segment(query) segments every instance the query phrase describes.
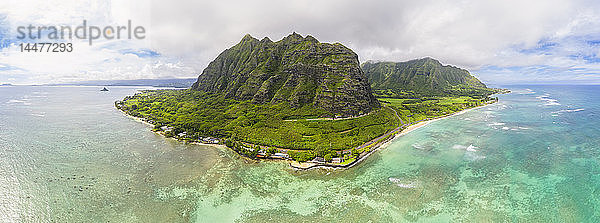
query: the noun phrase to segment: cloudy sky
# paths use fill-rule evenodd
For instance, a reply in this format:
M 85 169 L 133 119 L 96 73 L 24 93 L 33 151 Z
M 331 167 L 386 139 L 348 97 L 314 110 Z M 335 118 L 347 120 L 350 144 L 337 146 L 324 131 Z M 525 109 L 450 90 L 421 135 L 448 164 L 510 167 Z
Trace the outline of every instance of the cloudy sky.
M 88 80 L 195 77 L 223 50 L 237 43 L 246 33 L 258 38 L 268 37 L 275 41 L 293 32 L 313 36 L 323 42 L 339 42 L 353 49 L 360 57 L 360 61 L 402 61 L 429 56 L 437 59 L 444 63 L 466 68 L 485 82 L 491 84 L 542 83 L 600 84 L 600 3 L 593 0 L 505 0 L 491 1 L 469 0 L 456 1 L 432 0 L 378 0 L 360 1 L 338 0 L 282 0 L 156 1 L 93 1 L 79 0 L 41 1 L 3 0 L 0 4 L 0 83 L 29 84 L 55 83 Z M 31 24 L 38 26 L 81 25 L 83 20 L 92 25 L 103 26 L 126 25 L 130 19 L 134 26 L 145 26 L 147 33 L 144 40 L 97 40 L 90 46 L 86 40 L 72 40 L 74 51 L 69 53 L 44 53 L 20 52 L 19 44 L 25 41 L 17 38 L 17 27 Z

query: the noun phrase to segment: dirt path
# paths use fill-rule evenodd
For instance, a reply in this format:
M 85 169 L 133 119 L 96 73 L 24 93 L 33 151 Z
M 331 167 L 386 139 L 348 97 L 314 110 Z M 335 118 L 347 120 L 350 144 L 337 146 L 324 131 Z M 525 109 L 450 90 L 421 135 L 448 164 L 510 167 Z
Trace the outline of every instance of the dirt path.
M 372 112 L 369 113 L 357 116 L 346 117 L 340 118 L 322 118 L 304 119 L 298 119 L 282 120 L 285 121 L 297 121 L 301 120 L 312 121 L 329 120 L 342 120 L 353 119 L 363 117 L 371 114 Z

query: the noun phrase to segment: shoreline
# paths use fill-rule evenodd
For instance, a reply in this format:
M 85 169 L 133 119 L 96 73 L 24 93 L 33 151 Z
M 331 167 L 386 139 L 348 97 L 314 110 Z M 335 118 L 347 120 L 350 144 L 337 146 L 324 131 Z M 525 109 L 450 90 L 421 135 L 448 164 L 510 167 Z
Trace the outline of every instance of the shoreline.
M 141 118 L 130 115 L 119 109 L 116 110 L 118 110 L 127 117 L 134 120 L 134 121 L 145 124 L 146 125 L 153 128 L 155 126 L 154 125 L 143 120 Z M 229 149 L 228 147 L 222 144 L 210 144 L 198 142 L 187 142 L 185 143 L 192 144 L 202 146 L 209 146 L 224 149 Z M 182 140 L 170 137 L 166 137 L 162 132 L 159 132 L 155 131 L 149 130 L 154 133 L 162 136 L 166 139 L 170 139 L 178 141 L 178 142 L 182 142 Z
M 359 157 L 350 163 L 342 165 L 336 165 L 328 163 L 299 162 L 292 160 L 285 160 L 264 158 L 259 160 L 264 160 L 288 163 L 289 167 L 294 170 L 328 169 L 333 170 L 345 170 L 353 167 L 365 160 L 372 154 L 381 149 L 386 148 L 396 139 L 433 122 L 465 113 L 469 111 L 485 107 L 493 104 L 497 102 L 493 102 L 475 107 L 462 110 L 454 113 L 420 121 L 410 124 L 409 122 L 405 128 L 398 132 L 393 132 L 398 130 L 401 126 L 396 129 L 392 130 L 391 135 L 385 137 L 383 141 L 373 144 L 371 149 L 365 154 Z M 239 155 L 250 160 L 258 161 L 258 160 L 249 158 L 239 153 L 223 144 L 210 144 L 198 142 L 183 142 L 186 143 L 203 146 L 208 146 L 223 149 L 231 149 Z M 140 122 L 150 127 L 154 127 L 154 125 L 146 121 L 141 118 L 130 115 L 120 109 L 116 108 L 118 110 L 126 116 L 138 122 Z M 161 135 L 167 139 L 172 137 L 167 137 L 161 132 L 151 131 L 157 134 Z M 182 140 L 171 138 L 174 140 L 181 142 Z M 390 133 L 390 132 L 382 134 L 382 136 Z
M 402 131 L 395 136 L 395 137 L 404 135 L 409 133 L 417 129 L 425 126 L 433 122 L 444 119 L 463 114 L 469 111 L 474 110 L 485 107 L 496 103 L 494 102 L 495 103 L 491 103 L 471 108 L 470 108 L 457 112 L 447 115 L 438 117 L 430 120 L 418 122 L 412 125 L 407 126 L 407 128 Z
M 438 117 L 428 120 L 420 121 L 416 123 L 409 125 L 401 131 L 393 134 L 393 136 L 388 138 L 384 141 L 380 142 L 373 146 L 374 148 L 365 154 L 354 161 L 348 164 L 344 165 L 335 165 L 324 163 L 310 163 L 306 162 L 302 163 L 295 161 L 288 161 L 291 168 L 295 170 L 327 169 L 331 169 L 335 170 L 338 169 L 345 170 L 353 167 L 365 160 L 372 154 L 381 149 L 387 148 L 391 143 L 393 141 L 400 137 L 420 128 L 426 126 L 431 123 L 436 121 L 455 116 L 463 114 L 470 111 L 489 106 L 496 103 L 496 102 L 486 104 L 471 108 L 466 109 L 450 114 Z

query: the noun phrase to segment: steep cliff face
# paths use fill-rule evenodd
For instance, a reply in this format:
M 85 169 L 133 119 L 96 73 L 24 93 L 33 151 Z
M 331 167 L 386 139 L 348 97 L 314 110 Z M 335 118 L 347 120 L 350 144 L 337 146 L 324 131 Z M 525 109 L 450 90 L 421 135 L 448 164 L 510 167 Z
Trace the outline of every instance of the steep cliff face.
M 303 37 L 298 34 L 294 33 L 275 43 L 267 38 L 259 40 L 247 35 L 236 45 L 222 52 L 201 74 L 191 89 L 208 92 L 222 94 L 226 97 L 241 100 L 250 100 L 254 103 L 274 103 L 287 102 L 293 107 L 300 107 L 307 104 L 311 104 L 317 107 L 338 115 L 349 116 L 367 113 L 380 105 L 373 95 L 367 79 L 360 67 L 358 57 L 353 51 L 338 43 L 333 44 L 322 43 L 310 36 Z
M 422 94 L 441 94 L 450 89 L 458 87 L 465 88 L 486 88 L 486 85 L 473 76 L 466 70 L 451 66 L 445 66 L 435 59 L 429 58 L 424 58 L 403 62 L 378 62 L 374 63 L 370 62 L 364 63 L 362 67 L 371 84 L 372 88 L 378 90 L 389 89 L 405 91 L 411 91 Z

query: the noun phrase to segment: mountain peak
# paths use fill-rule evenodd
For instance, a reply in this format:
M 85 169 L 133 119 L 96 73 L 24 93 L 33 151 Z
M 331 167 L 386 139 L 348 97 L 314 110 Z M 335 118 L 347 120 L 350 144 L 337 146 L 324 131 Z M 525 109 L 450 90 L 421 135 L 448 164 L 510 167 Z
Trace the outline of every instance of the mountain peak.
M 319 41 L 317 39 L 310 35 L 307 35 L 304 39 L 305 41 L 309 41 L 314 43 L 318 43 Z
M 295 32 L 291 33 L 293 34 L 288 35 L 288 37 L 301 38 L 303 38 L 301 35 Z
M 259 40 L 253 37 L 249 34 L 247 34 L 242 38 L 241 42 L 250 41 L 257 41 Z
M 272 42 L 268 37 L 264 37 L 261 41 L 262 42 Z
M 283 38 L 282 41 L 287 42 L 295 42 L 300 41 L 304 39 L 301 35 L 296 33 L 297 32 L 293 32 L 293 33 Z
M 417 59 L 415 60 L 418 61 L 425 63 L 430 63 L 442 65 L 440 64 L 442 63 L 437 60 L 431 57 L 423 57 L 425 58 Z
M 364 114 L 380 106 L 378 102 L 372 93 L 367 79 L 361 70 L 356 53 L 340 44 L 321 43 L 312 36 L 303 37 L 295 32 L 281 40 L 267 44 L 261 44 L 271 40 L 264 38 L 260 44 L 239 44 L 223 52 L 207 66 L 191 89 L 213 93 L 220 94 L 227 98 L 239 100 L 249 100 L 257 104 L 271 103 L 276 104 L 286 102 L 293 108 L 299 108 L 305 106 L 312 106 L 335 115 L 350 116 Z M 255 39 L 248 36 L 243 39 L 248 40 Z M 311 41 L 307 46 L 306 41 Z

